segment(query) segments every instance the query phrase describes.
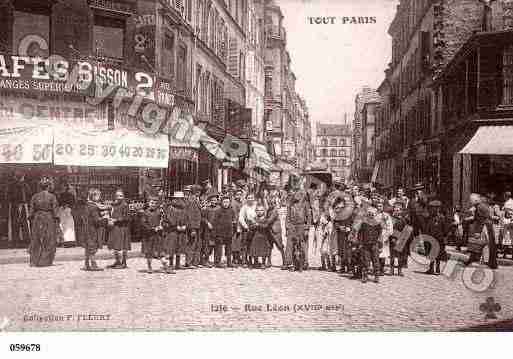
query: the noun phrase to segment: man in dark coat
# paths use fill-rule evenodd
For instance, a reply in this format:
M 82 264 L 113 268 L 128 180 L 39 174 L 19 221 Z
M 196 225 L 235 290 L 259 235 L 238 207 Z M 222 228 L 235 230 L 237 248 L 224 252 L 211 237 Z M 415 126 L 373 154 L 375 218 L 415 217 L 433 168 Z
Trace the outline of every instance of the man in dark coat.
M 431 242 L 427 241 L 424 242 L 425 252 L 431 259 L 429 268 L 426 274 L 440 274 L 440 262 L 445 253 L 446 237 L 448 233 L 448 224 L 446 219 L 440 211 L 441 205 L 441 201 L 435 200 L 429 203 L 431 213 L 426 223 L 425 234 L 436 240 L 439 246 L 438 253 L 430 253 L 433 248 Z M 436 262 L 436 268 L 434 267 Z
M 406 252 L 403 258 L 404 262 L 402 267 L 407 268 L 408 266 L 408 257 L 410 253 L 410 244 L 412 239 L 425 232 L 425 229 L 427 221 L 429 217 L 428 201 L 426 195 L 423 190 L 424 186 L 421 184 L 416 184 L 413 189 L 415 192 L 414 198 L 409 202 L 408 206 L 408 210 L 410 222 L 413 228 L 413 235 L 410 240 L 406 245 L 404 249 Z
M 185 186 L 184 190 L 186 206 L 186 210 L 188 221 L 187 227 L 188 233 L 188 240 L 186 248 L 186 262 L 185 267 L 190 268 L 196 268 L 199 264 L 199 257 L 196 252 L 197 252 L 201 222 L 201 212 L 199 200 L 192 192 L 192 186 Z
M 23 242 L 28 242 L 30 239 L 29 211 L 28 205 L 30 198 L 30 187 L 26 181 L 24 175 L 19 173 L 14 173 L 6 188 L 5 198 L 7 199 L 8 217 L 8 236 L 14 247 Z
M 473 217 L 471 218 L 470 235 L 477 233 L 481 233 L 485 228 L 488 235 L 489 258 L 488 265 L 491 269 L 498 269 L 497 258 L 497 247 L 495 241 L 495 236 L 492 221 L 490 208 L 479 194 L 473 193 L 470 197 L 470 203 L 475 209 Z
M 213 224 L 212 224 L 216 211 L 219 209 L 218 202 L 219 195 L 216 193 L 211 193 L 207 199 L 209 203 L 207 207 L 203 210 L 202 215 L 202 230 L 203 234 L 202 239 L 202 265 L 206 267 L 210 268 L 209 259 L 212 253 L 215 248 L 215 235 L 213 231 Z
M 339 197 L 334 204 L 334 215 L 333 222 L 337 237 L 338 251 L 341 263 L 340 273 L 345 273 L 351 271 L 351 244 L 349 240 L 349 236 L 354 219 L 354 204 L 348 200 L 346 202 L 343 198 Z M 335 266 L 334 262 L 332 265 Z
M 243 205 L 243 193 L 242 189 L 236 189 L 233 199 L 231 201 L 231 206 L 235 213 L 237 220 L 237 224 L 236 229 L 233 236 L 232 247 L 233 263 L 237 265 L 241 265 L 242 263 L 241 251 L 242 247 L 242 229 L 238 221 L 239 215 L 240 215 L 240 211 Z
M 207 179 L 208 180 L 203 181 L 203 189 L 201 197 L 202 200 L 208 200 L 209 196 L 210 196 L 213 194 L 217 194 L 217 192 L 213 187 L 211 181 Z
M 287 240 L 296 245 L 294 247 L 297 249 L 293 251 L 293 256 L 294 268 L 297 272 L 307 268 L 308 238 L 308 231 L 312 223 L 311 210 L 309 205 L 305 198 L 304 193 L 294 188 L 292 191 L 286 219 L 286 230 Z
M 187 234 L 188 217 L 186 210 L 185 197 L 183 192 L 175 192 L 170 204 L 166 209 L 164 215 L 163 226 L 165 239 L 164 240 L 164 245 L 165 251 L 169 258 L 170 267 L 172 268 L 173 264 L 173 258 L 175 261 L 175 268 L 180 270 L 181 260 L 181 254 L 186 254 Z
M 221 261 L 223 246 L 225 250 L 225 255 L 227 259 L 227 267 L 232 268 L 232 242 L 234 230 L 237 220 L 235 213 L 231 205 L 231 197 L 224 195 L 221 200 L 221 207 L 216 210 L 213 216 L 212 224 L 215 241 L 214 265 L 219 268 L 222 268 Z

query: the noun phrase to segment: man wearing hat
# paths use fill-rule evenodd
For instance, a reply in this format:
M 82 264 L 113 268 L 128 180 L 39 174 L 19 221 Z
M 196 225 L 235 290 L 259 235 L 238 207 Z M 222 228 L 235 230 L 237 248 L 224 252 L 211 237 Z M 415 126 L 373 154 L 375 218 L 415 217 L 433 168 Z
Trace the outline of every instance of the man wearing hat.
M 239 188 L 235 190 L 233 199 L 231 201 L 231 206 L 234 211 L 235 215 L 236 215 L 237 221 L 236 229 L 233 236 L 232 247 L 232 252 L 235 265 L 241 265 L 242 263 L 241 253 L 242 247 L 242 228 L 238 220 L 243 203 L 243 190 Z
M 410 221 L 413 228 L 413 235 L 409 241 L 406 245 L 404 249 L 406 252 L 404 256 L 402 257 L 405 262 L 403 264 L 403 268 L 407 268 L 408 263 L 408 257 L 410 253 L 410 244 L 414 237 L 416 237 L 420 234 L 425 233 L 425 229 L 427 221 L 429 218 L 428 200 L 426 195 L 424 192 L 424 186 L 421 182 L 412 187 L 412 189 L 414 192 L 414 196 L 409 202 L 408 210 L 409 214 Z
M 221 198 L 221 207 L 215 211 L 212 222 L 215 240 L 215 249 L 214 260 L 216 268 L 222 268 L 221 260 L 223 247 L 224 247 L 227 264 L 229 268 L 233 267 L 232 262 L 232 243 L 234 231 L 234 228 L 238 220 L 232 207 L 231 206 L 231 198 L 224 194 Z
M 312 223 L 312 214 L 310 206 L 305 197 L 304 192 L 293 186 L 290 197 L 290 202 L 288 206 L 288 210 L 286 219 L 287 247 L 289 247 L 289 243 L 294 244 L 296 249 L 300 249 L 301 253 L 292 248 L 292 257 L 294 265 L 294 269 L 297 271 L 301 271 L 308 268 L 308 231 Z
M 186 209 L 188 221 L 187 227 L 188 229 L 188 239 L 186 257 L 186 262 L 185 266 L 189 268 L 196 267 L 200 264 L 198 251 L 199 235 L 201 223 L 201 212 L 199 200 L 192 190 L 193 190 L 192 185 L 184 186 L 184 192 L 186 199 Z
M 183 192 L 174 192 L 170 205 L 166 209 L 163 224 L 165 235 L 164 245 L 165 251 L 169 256 L 170 267 L 173 267 L 173 253 L 175 256 L 175 268 L 180 270 L 181 255 L 186 254 L 187 242 L 187 229 L 188 219 L 186 209 L 185 196 Z
M 207 179 L 202 182 L 203 186 L 203 191 L 202 196 L 201 196 L 203 200 L 208 200 L 208 197 L 212 194 L 216 193 L 215 189 L 214 189 L 210 180 L 211 179 Z
M 429 202 L 430 215 L 426 223 L 425 230 L 425 234 L 431 237 L 431 241 L 427 240 L 424 241 L 424 249 L 426 254 L 430 259 L 430 263 L 429 268 L 426 272 L 426 274 L 440 274 L 440 261 L 445 255 L 446 237 L 449 232 L 449 227 L 446 219 L 441 212 L 442 203 L 438 200 L 433 200 Z M 438 253 L 430 253 L 434 249 L 432 241 L 436 240 L 439 246 Z
M 214 220 L 215 214 L 219 208 L 218 203 L 219 196 L 216 192 L 211 192 L 207 197 L 208 205 L 203 211 L 202 217 L 203 219 L 203 234 L 201 250 L 202 258 L 202 265 L 210 268 L 209 259 L 213 252 L 215 248 L 215 236 L 213 224 Z

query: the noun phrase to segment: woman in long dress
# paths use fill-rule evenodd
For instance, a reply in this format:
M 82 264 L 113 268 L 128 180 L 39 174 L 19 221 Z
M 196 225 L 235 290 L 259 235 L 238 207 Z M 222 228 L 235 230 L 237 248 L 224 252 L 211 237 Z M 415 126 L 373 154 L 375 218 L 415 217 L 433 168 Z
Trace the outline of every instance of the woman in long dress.
M 51 182 L 49 178 L 43 177 L 40 182 L 41 191 L 37 193 L 32 197 L 30 206 L 31 210 L 31 230 L 30 259 L 30 266 L 40 267 L 52 265 L 55 257 L 57 244 L 57 224 L 58 218 L 57 213 L 58 203 L 55 195 L 49 192 Z

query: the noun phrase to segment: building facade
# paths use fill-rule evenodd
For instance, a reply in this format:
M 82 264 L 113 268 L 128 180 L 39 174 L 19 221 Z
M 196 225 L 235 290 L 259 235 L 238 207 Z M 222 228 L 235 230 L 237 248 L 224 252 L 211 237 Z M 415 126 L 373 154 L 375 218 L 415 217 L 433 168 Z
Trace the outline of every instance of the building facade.
M 379 87 L 379 92 L 384 101 L 380 109 L 376 137 L 376 154 L 380 169 L 377 178 L 388 187 L 404 187 L 409 188 L 421 182 L 428 192 L 441 197 L 448 203 L 453 202 L 452 190 L 454 179 L 451 153 L 456 150 L 445 141 L 449 141 L 441 119 L 448 103 L 453 103 L 453 94 L 459 91 L 460 99 L 468 90 L 458 82 L 454 81 L 453 90 L 444 92 L 439 82 L 435 87 L 433 80 L 446 70 L 447 66 L 462 47 L 476 32 L 489 32 L 493 30 L 503 30 L 508 22 L 511 5 L 509 1 L 433 0 L 401 0 L 389 29 L 392 40 L 392 59 L 385 73 L 385 79 Z M 469 61 L 470 66 L 476 66 L 476 62 Z M 460 111 L 466 111 L 464 105 Z
M 358 182 L 371 182 L 375 165 L 374 160 L 374 128 L 376 113 L 376 109 L 379 105 L 381 100 L 377 91 L 366 86 L 358 93 L 355 99 L 355 111 L 353 123 L 352 144 L 353 150 L 351 160 L 351 177 Z
M 264 0 L 248 0 L 248 19 L 246 27 L 246 107 L 251 109 L 251 137 L 256 140 L 260 141 L 264 141 L 265 128 L 264 119 L 264 86 L 265 82 L 264 73 L 264 53 L 265 49 L 264 14 Z
M 320 123 L 316 123 L 315 162 L 324 164 L 333 175 L 347 181 L 350 176 L 350 168 L 352 131 L 350 125 L 326 124 Z
M 265 139 L 272 143 L 277 158 L 291 164 L 298 169 L 302 169 L 312 157 L 308 158 L 306 148 L 310 148 L 310 157 L 312 146 L 310 117 L 306 103 L 296 91 L 296 76 L 292 70 L 292 62 L 290 54 L 287 49 L 286 31 L 283 25 L 283 15 L 280 8 L 274 0 L 265 0 L 265 15 L 264 20 L 266 44 L 264 62 L 265 81 L 264 92 L 264 107 Z

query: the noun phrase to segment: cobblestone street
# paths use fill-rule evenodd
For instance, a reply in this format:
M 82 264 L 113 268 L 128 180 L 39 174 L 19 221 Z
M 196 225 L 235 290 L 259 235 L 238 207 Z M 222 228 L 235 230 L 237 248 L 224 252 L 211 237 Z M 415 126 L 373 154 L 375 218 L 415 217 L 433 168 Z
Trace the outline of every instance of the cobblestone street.
M 132 258 L 128 270 L 106 270 L 102 272 L 86 272 L 79 270 L 82 263 L 78 261 L 58 262 L 53 267 L 36 269 L 20 263 L 1 265 L 2 277 L 0 281 L 0 318 L 8 318 L 6 331 L 109 330 L 241 330 L 307 329 L 342 330 L 450 330 L 489 323 L 479 306 L 491 295 L 502 308 L 497 314 L 498 321 L 513 318 L 513 266 L 501 266 L 498 271 L 498 282 L 494 289 L 483 293 L 473 292 L 467 289 L 458 275 L 454 281 L 442 276 L 430 276 L 419 273 L 425 269 L 411 260 L 405 278 L 384 276 L 379 284 L 369 282 L 365 284 L 337 274 L 312 270 L 301 273 L 282 271 L 278 267 L 265 270 L 251 269 L 209 269 L 181 270 L 175 275 L 142 273 L 146 262 L 141 258 Z M 285 311 L 267 311 L 267 305 L 280 307 Z M 214 311 L 220 306 L 225 306 L 225 311 Z M 280 264 L 280 259 L 274 258 L 274 264 Z M 102 266 L 109 264 L 110 260 L 101 262 Z M 249 304 L 252 311 L 245 310 Z M 262 311 L 253 310 L 260 306 Z

